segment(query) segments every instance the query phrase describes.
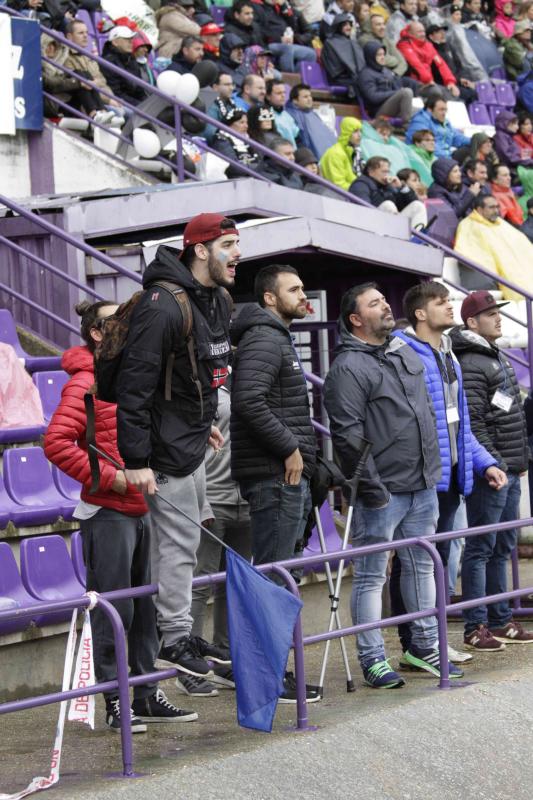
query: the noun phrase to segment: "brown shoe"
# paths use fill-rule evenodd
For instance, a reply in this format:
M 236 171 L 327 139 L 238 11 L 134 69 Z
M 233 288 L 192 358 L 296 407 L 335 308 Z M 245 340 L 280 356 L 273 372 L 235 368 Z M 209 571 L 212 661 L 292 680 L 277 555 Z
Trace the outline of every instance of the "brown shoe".
M 490 635 L 499 642 L 508 643 L 517 643 L 522 644 L 529 643 L 533 643 L 533 633 L 525 630 L 520 623 L 511 620 L 507 625 L 502 628 L 490 630 Z
M 469 634 L 464 636 L 464 642 L 465 646 L 480 652 L 485 652 L 489 653 L 501 651 L 505 649 L 505 645 L 496 639 L 485 625 L 479 624 L 476 629 Z

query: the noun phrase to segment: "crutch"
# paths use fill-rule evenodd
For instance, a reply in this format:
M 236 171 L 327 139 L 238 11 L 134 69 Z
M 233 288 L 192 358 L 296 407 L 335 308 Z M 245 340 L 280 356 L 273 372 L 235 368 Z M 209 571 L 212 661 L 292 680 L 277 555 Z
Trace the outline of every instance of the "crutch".
M 369 441 L 361 438 L 358 443 L 359 458 L 352 477 L 344 485 L 350 489 L 349 503 L 341 548 L 342 552 L 347 549 L 358 486 L 372 445 Z M 331 605 L 328 632 L 333 631 L 335 623 L 337 631 L 341 628 L 338 610 L 340 599 L 340 592 L 345 560 L 341 559 L 338 565 L 337 577 L 334 588 L 329 562 L 325 562 L 327 577 L 329 571 L 328 585 L 330 592 Z M 318 687 L 322 696 L 331 640 L 327 639 L 325 647 Z M 340 640 L 347 679 L 347 692 L 354 692 L 355 688 L 350 671 L 343 636 Z M 319 513 L 316 513 L 317 519 L 317 528 L 322 550 L 325 553 L 325 542 Z

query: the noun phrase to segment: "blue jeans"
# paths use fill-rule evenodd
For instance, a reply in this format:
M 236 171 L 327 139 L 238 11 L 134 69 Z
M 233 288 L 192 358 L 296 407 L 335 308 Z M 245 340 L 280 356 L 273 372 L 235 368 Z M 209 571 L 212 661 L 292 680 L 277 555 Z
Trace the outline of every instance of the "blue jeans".
M 296 543 L 302 537 L 311 507 L 311 500 L 308 480 L 303 477 L 298 485 L 289 485 L 280 479 L 249 480 L 240 482 L 241 495 L 249 504 L 252 541 L 252 553 L 255 565 L 289 559 L 293 557 Z M 273 574 L 272 579 L 280 583 L 284 583 Z
M 517 543 L 517 529 L 502 531 L 466 538 L 461 576 L 463 600 L 507 592 L 507 564 Z M 492 490 L 485 479 L 476 477 L 473 492 L 466 500 L 469 527 L 514 520 L 519 518 L 520 491 L 520 475 L 508 473 L 508 484 L 499 491 Z M 502 601 L 488 606 L 482 605 L 464 610 L 465 632 L 468 636 L 480 623 L 490 628 L 500 628 L 509 623 L 512 617 L 512 612 L 508 601 Z
M 438 516 L 438 502 L 435 488 L 411 492 L 391 494 L 389 502 L 383 509 L 370 509 L 357 502 L 352 529 L 352 545 L 356 547 L 408 538 L 429 536 L 435 532 Z M 355 571 L 351 602 L 352 618 L 354 625 L 380 620 L 382 616 L 382 588 L 385 581 L 390 550 L 354 558 Z M 401 562 L 401 593 L 407 612 L 414 612 L 435 606 L 436 597 L 433 562 L 428 553 L 420 547 L 399 549 L 398 556 Z M 362 668 L 369 666 L 377 657 L 382 661 L 385 657 L 384 643 L 380 628 L 357 634 L 358 655 Z M 417 649 L 431 649 L 438 638 L 436 617 L 432 616 L 411 622 L 412 645 Z
M 268 48 L 276 58 L 277 65 L 282 72 L 298 72 L 299 68 L 300 61 L 307 61 L 316 62 L 317 58 L 316 51 L 311 47 L 294 44 L 273 43 L 269 43 Z

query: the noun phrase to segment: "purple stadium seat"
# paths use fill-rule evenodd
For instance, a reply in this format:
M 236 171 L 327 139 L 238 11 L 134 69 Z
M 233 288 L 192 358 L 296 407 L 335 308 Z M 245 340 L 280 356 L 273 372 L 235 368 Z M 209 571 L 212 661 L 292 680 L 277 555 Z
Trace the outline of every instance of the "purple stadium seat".
M 46 431 L 46 425 L 37 425 L 35 426 L 24 426 L 0 429 L 0 445 L 31 442 L 38 440 L 40 436 Z
M 227 7 L 212 5 L 209 10 L 214 22 L 221 27 L 225 26 L 224 25 L 224 15 Z
M 302 82 L 306 83 L 313 88 L 320 90 L 328 91 L 332 94 L 337 95 L 343 95 L 347 94 L 347 88 L 343 86 L 329 85 L 326 73 L 320 64 L 314 62 L 302 61 L 300 64 L 300 71 Z
M 71 536 L 71 558 L 77 578 L 82 585 L 86 587 L 86 568 L 83 555 L 83 544 L 81 531 L 74 531 Z
M 17 503 L 29 509 L 25 521 L 25 525 L 41 525 L 55 522 L 59 516 L 70 519 L 75 505 L 59 493 L 53 482 L 51 471 L 42 449 L 38 447 L 30 447 L 6 450 L 3 457 L 4 477 L 5 485 L 10 498 Z
M 483 81 L 476 84 L 476 89 L 478 100 L 481 103 L 485 105 L 497 105 L 498 103 L 494 86 L 490 81 Z
M 478 125 L 492 125 L 492 123 L 487 106 L 482 103 L 474 102 L 469 105 L 468 110 L 471 123 Z
M 336 529 L 331 508 L 327 499 L 320 509 L 320 513 L 326 548 L 326 552 L 333 552 L 341 549 L 342 543 Z M 308 556 L 321 554 L 320 543 L 316 527 L 312 529 L 312 533 L 306 548 L 304 549 L 303 556 Z M 324 570 L 324 565 L 316 565 L 312 567 L 304 569 L 304 574 L 310 571 L 319 572 Z M 330 562 L 331 569 L 335 569 L 339 561 Z
M 0 309 L 0 341 L 11 345 L 15 350 L 18 357 L 23 360 L 26 368 L 29 372 L 33 372 L 41 370 L 52 370 L 60 368 L 61 357 L 57 356 L 31 356 L 24 351 L 20 343 L 13 318 L 10 311 L 6 309 Z
M 0 546 L 0 611 L 13 610 L 30 607 L 36 604 L 36 600 L 24 589 L 13 552 L 7 543 L 1 541 Z M 32 622 L 31 617 L 23 617 L 0 623 L 0 634 L 6 634 L 26 629 Z M 35 618 L 33 621 L 37 623 Z
M 500 113 L 507 110 L 506 108 L 502 106 L 495 105 L 490 107 L 489 112 L 491 118 L 492 124 L 495 124 L 497 118 Z
M 425 204 L 427 212 L 428 220 L 431 224 L 427 230 L 427 234 L 436 240 L 448 246 L 453 246 L 458 220 L 456 215 L 451 206 L 438 199 L 426 199 Z
M 507 78 L 505 68 L 502 66 L 491 68 L 490 73 L 492 79 L 504 80 L 504 82 Z
M 77 598 L 84 594 L 85 589 L 76 576 L 73 565 L 65 542 L 60 535 L 51 535 L 22 539 L 20 546 L 20 565 L 22 581 L 27 591 L 38 600 L 45 602 L 59 601 Z M 49 621 L 57 622 L 70 619 L 72 611 L 65 611 L 47 615 Z
M 69 476 L 54 465 L 52 468 L 52 474 L 55 486 L 61 495 L 77 504 L 80 499 L 81 484 L 77 481 Z
M 0 528 L 5 528 L 10 520 L 17 527 L 24 527 L 34 525 L 34 518 L 35 516 L 33 507 L 26 507 L 14 502 L 8 494 L 6 490 L 2 476 L 0 474 Z
M 56 371 L 46 371 L 34 373 L 33 380 L 39 392 L 41 400 L 45 422 L 49 422 L 59 403 L 62 389 L 69 377 L 67 373 L 62 370 Z
M 506 82 L 504 83 L 499 83 L 494 85 L 498 105 L 510 108 L 514 108 L 516 101 L 516 97 L 511 83 Z

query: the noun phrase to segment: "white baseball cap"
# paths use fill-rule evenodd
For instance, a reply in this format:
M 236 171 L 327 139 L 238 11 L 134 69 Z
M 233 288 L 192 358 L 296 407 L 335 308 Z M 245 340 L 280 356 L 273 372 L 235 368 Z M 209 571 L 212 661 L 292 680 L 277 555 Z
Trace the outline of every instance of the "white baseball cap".
M 121 38 L 128 39 L 133 38 L 137 33 L 128 27 L 124 25 L 119 26 L 115 26 L 109 33 L 108 40 L 113 41 L 116 39 Z

